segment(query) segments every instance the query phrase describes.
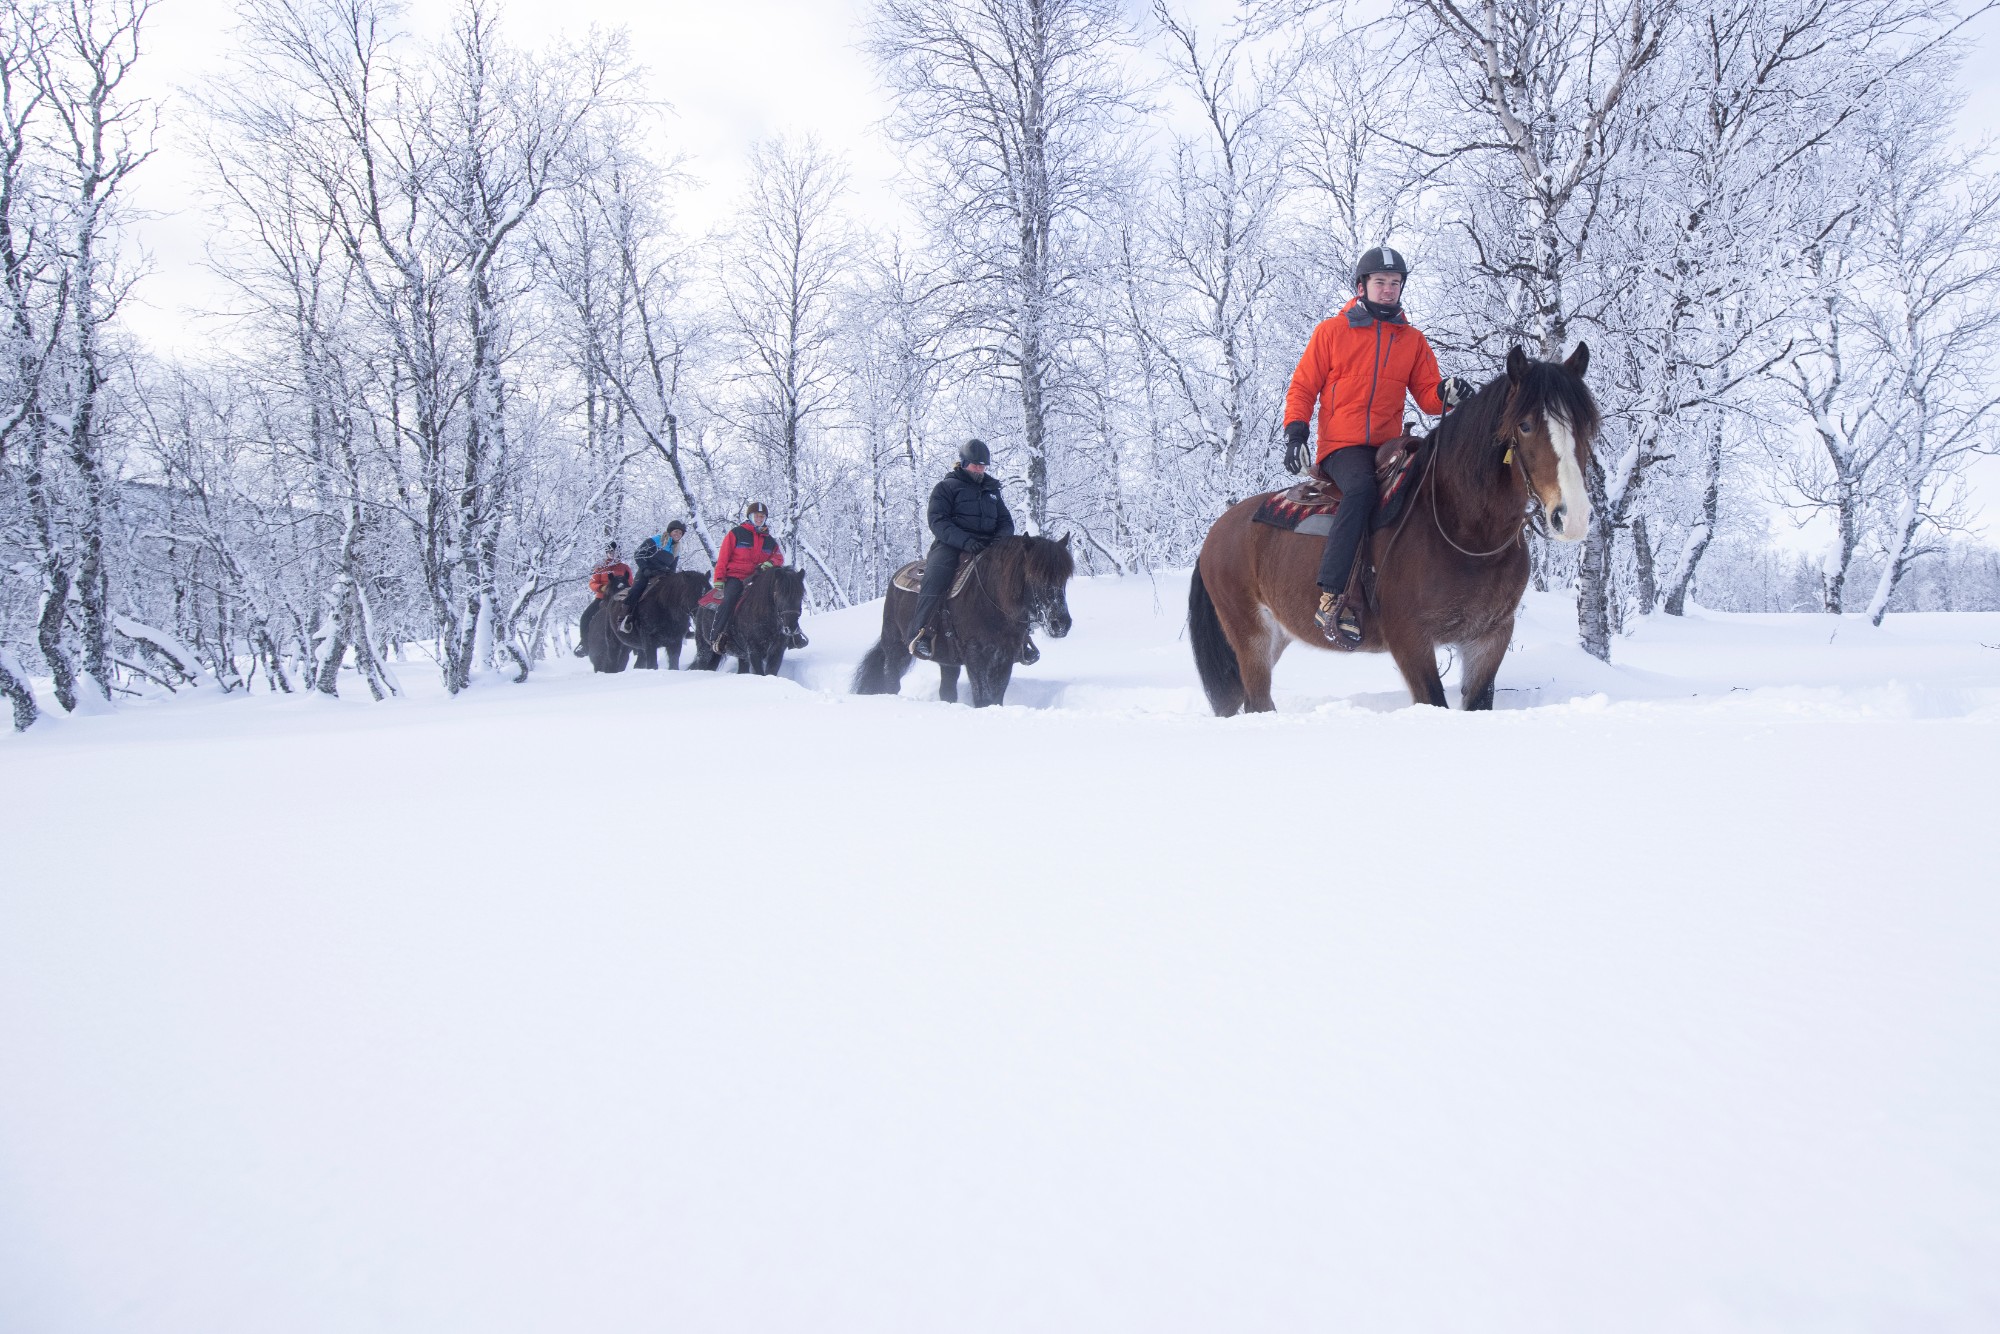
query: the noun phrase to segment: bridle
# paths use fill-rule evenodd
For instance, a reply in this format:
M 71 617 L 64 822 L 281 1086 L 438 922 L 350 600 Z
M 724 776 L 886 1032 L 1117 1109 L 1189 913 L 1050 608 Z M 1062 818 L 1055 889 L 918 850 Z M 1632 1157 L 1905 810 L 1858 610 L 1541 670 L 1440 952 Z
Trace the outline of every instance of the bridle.
M 1046 626 L 1049 611 L 1055 605 L 1056 597 L 1040 586 L 1024 569 L 1022 577 L 1023 585 L 1027 592 L 1023 599 L 1023 612 L 1018 618 L 1009 615 L 1009 620 L 1030 628 L 1039 622 Z M 1004 616 L 1008 615 L 1007 609 L 995 595 L 986 580 L 986 563 L 976 558 L 987 553 L 983 550 L 975 555 L 971 578 L 972 584 L 992 607 Z
M 1505 542 L 1487 551 L 1473 551 L 1457 543 L 1443 525 L 1437 508 L 1436 459 L 1431 460 L 1422 482 L 1430 487 L 1430 511 L 1436 531 L 1452 549 L 1471 559 L 1484 559 L 1503 554 L 1519 542 L 1526 527 L 1532 522 L 1538 533 L 1545 537 L 1549 535 L 1545 510 L 1537 498 L 1526 470 L 1525 454 L 1516 440 L 1496 438 L 1493 443 L 1506 449 L 1502 464 L 1511 466 L 1520 477 L 1529 502 L 1524 512 L 1521 525 L 1515 528 Z

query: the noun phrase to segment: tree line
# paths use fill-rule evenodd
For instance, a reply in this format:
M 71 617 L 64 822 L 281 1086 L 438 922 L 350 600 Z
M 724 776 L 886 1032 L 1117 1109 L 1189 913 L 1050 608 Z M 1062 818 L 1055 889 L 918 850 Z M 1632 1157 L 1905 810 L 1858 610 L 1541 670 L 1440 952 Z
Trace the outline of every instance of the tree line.
M 1994 449 L 2000 298 L 2000 177 L 1953 137 L 1953 82 L 1976 7 L 1869 0 L 1401 0 L 1367 22 L 1317 0 L 1243 0 L 1210 17 L 1170 0 L 878 0 L 861 39 L 886 85 L 910 226 L 870 228 L 854 214 L 843 159 L 803 131 L 758 144 L 731 224 L 699 234 L 676 217 L 691 186 L 641 69 L 617 33 L 524 49 L 487 0 L 463 0 L 441 38 L 412 38 L 386 0 L 246 0 L 221 79 L 163 107 L 131 95 L 152 0 L 12 0 L 0 14 L 0 236 L 6 351 L 0 359 L 0 683 L 22 728 L 38 716 L 35 678 L 68 710 L 163 686 L 393 694 L 414 661 L 455 692 L 492 673 L 523 680 L 566 633 L 594 556 L 682 516 L 708 553 L 747 499 L 764 498 L 819 607 L 869 600 L 923 544 L 926 492 L 965 436 L 987 439 L 1030 531 L 1072 534 L 1087 570 L 1126 572 L 1190 564 L 1210 521 L 1236 498 L 1277 484 L 1283 390 L 1311 327 L 1347 301 L 1354 257 L 1386 241 L 1415 261 L 1406 304 L 1451 373 L 1490 379 L 1514 343 L 1551 358 L 1586 338 L 1606 428 L 1588 472 L 1594 522 L 1580 547 L 1534 546 L 1536 586 L 1575 589 L 1580 643 L 1602 658 L 1634 617 L 1710 605 L 1883 614 L 1895 605 L 2000 606 L 1994 563 L 1969 541 L 1968 464 Z M 230 293 L 214 349 L 178 354 L 135 344 L 117 316 L 142 274 L 128 195 L 164 133 L 198 146 L 213 268 Z M 1764 537 L 1772 513 L 1813 521 L 1823 556 L 1785 555 Z

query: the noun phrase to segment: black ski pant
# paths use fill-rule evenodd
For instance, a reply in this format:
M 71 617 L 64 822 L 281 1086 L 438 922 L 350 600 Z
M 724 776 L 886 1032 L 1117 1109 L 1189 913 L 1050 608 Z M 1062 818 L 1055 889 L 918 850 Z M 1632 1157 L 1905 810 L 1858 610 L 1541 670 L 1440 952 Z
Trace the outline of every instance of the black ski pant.
M 927 555 L 916 606 L 910 625 L 909 638 L 913 639 L 930 624 L 938 606 L 946 599 L 958 568 L 961 552 L 941 542 L 934 542 Z
M 737 578 L 729 578 L 724 581 L 721 605 L 715 621 L 715 626 L 711 639 L 712 643 L 719 642 L 731 619 L 737 603 L 743 593 L 744 581 Z
M 1345 591 L 1360 544 L 1367 531 L 1380 492 L 1374 474 L 1376 447 L 1364 445 L 1336 448 L 1320 465 L 1321 472 L 1342 490 L 1342 499 L 1333 516 L 1316 581 L 1320 589 L 1337 595 Z

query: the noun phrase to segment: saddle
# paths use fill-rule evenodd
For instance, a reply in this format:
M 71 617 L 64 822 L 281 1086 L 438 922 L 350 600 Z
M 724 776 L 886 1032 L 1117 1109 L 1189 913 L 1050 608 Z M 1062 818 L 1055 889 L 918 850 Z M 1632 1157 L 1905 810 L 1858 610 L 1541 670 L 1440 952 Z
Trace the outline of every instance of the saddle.
M 892 577 L 892 586 L 907 592 L 916 593 L 921 591 L 921 583 L 927 560 L 920 559 L 911 562 L 898 569 Z M 974 566 L 983 555 L 982 551 L 960 561 L 947 597 L 956 597 L 963 591 L 970 579 Z
M 1340 488 L 1316 469 L 1313 476 L 1284 490 L 1268 495 L 1253 516 L 1252 521 L 1307 536 L 1326 536 L 1331 529 L 1333 512 L 1342 500 Z M 1428 460 L 1430 438 L 1412 435 L 1406 422 L 1404 434 L 1377 447 L 1375 470 L 1380 495 L 1371 518 L 1371 531 L 1396 523 Z

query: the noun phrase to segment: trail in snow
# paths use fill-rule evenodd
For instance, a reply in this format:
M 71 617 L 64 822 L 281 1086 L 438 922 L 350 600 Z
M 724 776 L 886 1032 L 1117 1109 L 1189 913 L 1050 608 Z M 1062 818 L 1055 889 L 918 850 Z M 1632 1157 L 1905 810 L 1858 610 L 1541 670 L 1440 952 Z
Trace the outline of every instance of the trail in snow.
M 924 701 L 935 673 L 913 670 L 903 700 L 838 693 L 874 628 L 872 607 L 816 618 L 786 680 L 570 670 L 463 696 L 391 702 L 187 698 L 50 726 L 0 745 L 0 1327 L 20 1331 L 855 1330 L 1986 1330 L 2000 1324 L 2000 881 L 1992 840 L 2000 617 L 1893 617 L 1883 631 L 1810 617 L 1701 617 L 1644 625 L 1607 668 L 1574 651 L 1564 602 L 1535 598 L 1492 716 L 1410 709 L 1388 661 L 1293 652 L 1280 667 L 1279 716 L 1209 719 L 1179 635 L 1185 578 L 1078 583 L 1076 633 L 1015 679 L 1014 707 L 977 712 Z

